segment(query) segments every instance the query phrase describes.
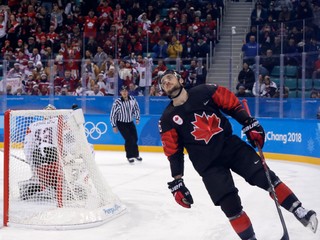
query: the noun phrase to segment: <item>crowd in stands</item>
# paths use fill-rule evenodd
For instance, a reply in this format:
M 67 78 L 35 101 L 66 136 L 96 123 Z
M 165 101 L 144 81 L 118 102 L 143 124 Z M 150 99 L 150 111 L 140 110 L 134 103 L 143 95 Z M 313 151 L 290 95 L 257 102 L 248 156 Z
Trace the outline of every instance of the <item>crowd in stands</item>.
M 7 0 L 0 7 L 0 52 L 1 61 L 6 60 L 7 64 L 2 64 L 2 71 L 6 78 L 6 86 L 1 86 L 0 91 L 12 95 L 70 95 L 113 96 L 122 85 L 129 86 L 131 95 L 141 95 L 148 94 L 156 96 L 163 95 L 157 83 L 158 77 L 167 69 L 177 69 L 186 79 L 185 83 L 188 88 L 205 82 L 207 72 L 205 60 L 211 44 L 217 42 L 215 33 L 217 21 L 220 17 L 220 8 L 224 7 L 222 1 L 207 2 L 191 0 L 165 1 L 161 0 L 143 1 L 138 0 L 118 1 L 107 0 L 78 2 L 74 0 L 42 1 L 32 0 Z
M 295 1 L 287 0 L 260 0 L 255 3 L 255 7 L 251 13 L 251 26 L 250 30 L 247 34 L 242 47 L 244 64 L 243 69 L 239 72 L 237 90 L 239 92 L 239 86 L 244 87 L 246 92 L 256 96 L 254 92 L 253 85 L 255 81 L 255 69 L 259 67 L 259 72 L 262 76 L 264 85 L 266 79 L 273 73 L 274 68 L 280 65 L 280 54 L 284 54 L 284 66 L 295 66 L 298 70 L 296 75 L 297 81 L 297 86 L 301 85 L 302 71 L 301 65 L 303 60 L 302 56 L 302 52 L 306 52 L 305 69 L 305 78 L 313 81 L 312 86 L 316 85 L 316 82 L 320 82 L 320 0 L 299 0 Z M 317 88 L 308 89 L 310 93 L 309 97 L 320 97 L 320 89 L 317 85 Z M 259 96 L 270 97 L 275 96 L 272 94 L 265 95 L 263 91 L 259 91 Z M 257 54 L 260 57 L 259 66 L 255 62 Z M 277 90 L 279 93 L 279 83 L 274 83 Z M 289 88 L 285 86 L 285 94 Z

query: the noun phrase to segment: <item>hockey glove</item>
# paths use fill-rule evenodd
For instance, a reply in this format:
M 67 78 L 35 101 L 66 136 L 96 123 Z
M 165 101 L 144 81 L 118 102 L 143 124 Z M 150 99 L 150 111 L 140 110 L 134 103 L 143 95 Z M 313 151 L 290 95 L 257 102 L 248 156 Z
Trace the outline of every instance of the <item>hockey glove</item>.
M 184 184 L 183 179 L 181 178 L 179 179 L 175 179 L 174 181 L 170 182 L 168 182 L 168 187 L 175 198 L 176 202 L 182 206 L 186 208 L 191 208 L 191 204 L 193 204 L 193 199 L 190 192 L 189 191 Z
M 257 147 L 256 144 L 256 143 L 262 148 L 264 144 L 265 138 L 265 134 L 264 130 L 257 120 L 253 118 L 248 118 L 250 119 L 246 120 L 244 127 L 242 129 L 245 134 L 246 134 L 248 140 L 253 147 Z

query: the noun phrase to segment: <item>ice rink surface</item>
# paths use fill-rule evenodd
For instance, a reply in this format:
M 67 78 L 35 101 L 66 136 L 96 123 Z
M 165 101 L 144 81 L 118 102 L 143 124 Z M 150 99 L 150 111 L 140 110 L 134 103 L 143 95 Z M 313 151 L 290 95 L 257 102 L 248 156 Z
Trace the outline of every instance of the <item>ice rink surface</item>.
M 96 161 L 101 171 L 114 192 L 118 195 L 127 208 L 127 213 L 101 226 L 89 229 L 58 231 L 48 231 L 16 228 L 10 227 L 0 229 L 0 240 L 64 240 L 68 239 L 81 240 L 174 240 L 178 239 L 189 240 L 238 240 L 237 236 L 232 229 L 227 219 L 219 208 L 213 205 L 200 178 L 193 168 L 189 160 L 186 160 L 184 181 L 192 194 L 195 202 L 191 209 L 185 209 L 177 205 L 167 187 L 167 182 L 171 180 L 168 162 L 162 153 L 141 153 L 144 162 L 131 165 L 126 162 L 124 152 L 107 152 L 97 151 L 96 156 Z M 251 186 L 238 176 L 234 175 L 236 186 L 238 187 L 244 209 L 251 219 L 258 240 L 279 240 L 282 235 L 282 228 L 274 202 L 269 196 L 267 192 Z M 306 208 L 313 209 L 320 215 L 320 166 L 268 160 L 268 165 L 295 193 L 303 203 Z M 291 240 L 320 240 L 320 230 L 315 234 L 298 222 L 292 214 L 282 209 Z M 3 165 L 1 160 L 0 173 L 0 215 L 2 220 L 3 186 Z

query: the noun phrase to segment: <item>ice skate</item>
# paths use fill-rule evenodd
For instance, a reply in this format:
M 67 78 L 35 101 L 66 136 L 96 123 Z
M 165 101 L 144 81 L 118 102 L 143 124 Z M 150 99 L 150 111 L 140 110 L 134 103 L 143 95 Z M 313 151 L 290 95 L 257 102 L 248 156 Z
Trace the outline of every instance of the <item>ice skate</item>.
M 312 210 L 308 210 L 302 207 L 298 207 L 293 213 L 296 218 L 306 227 L 310 228 L 315 234 L 316 230 L 317 232 L 318 220 L 316 216 L 316 212 Z
M 135 158 L 127 158 L 127 159 L 130 164 L 134 164 L 135 160 Z
M 141 162 L 143 160 L 140 156 L 135 159 L 139 162 Z

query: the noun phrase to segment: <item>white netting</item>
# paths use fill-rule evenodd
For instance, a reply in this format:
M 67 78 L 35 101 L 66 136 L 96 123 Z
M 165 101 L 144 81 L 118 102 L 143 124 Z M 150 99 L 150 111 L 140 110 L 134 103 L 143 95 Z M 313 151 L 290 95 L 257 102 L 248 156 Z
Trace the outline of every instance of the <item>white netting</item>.
M 126 209 L 118 198 L 106 184 L 95 163 L 94 152 L 85 135 L 83 124 L 83 115 L 81 109 L 75 111 L 71 110 L 10 111 L 9 143 L 9 194 L 8 225 L 16 225 L 61 229 L 85 227 L 98 225 L 122 213 Z

